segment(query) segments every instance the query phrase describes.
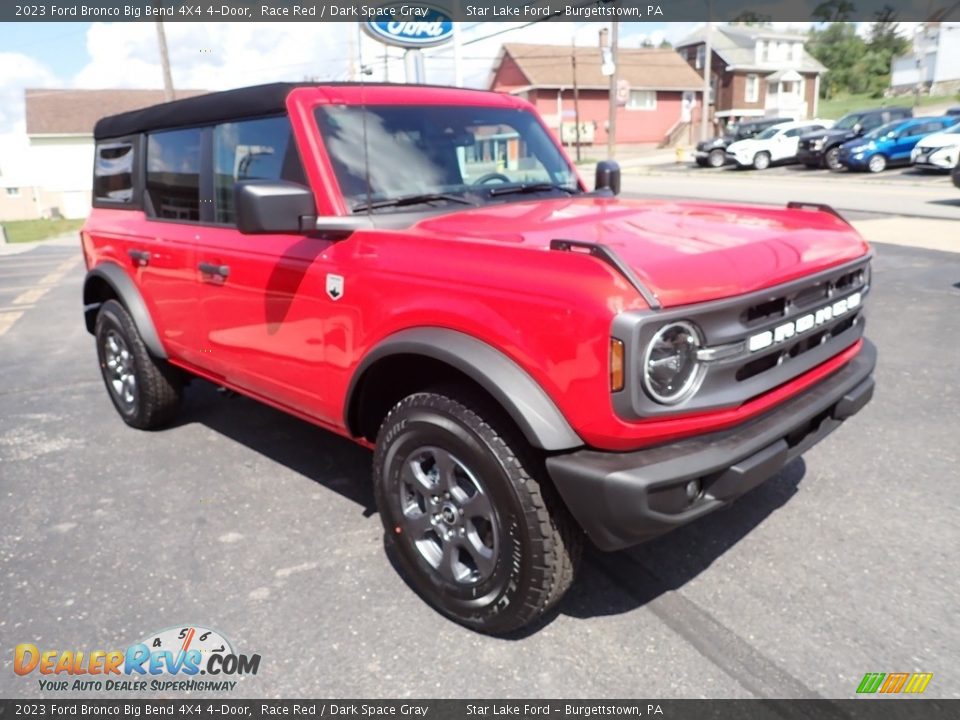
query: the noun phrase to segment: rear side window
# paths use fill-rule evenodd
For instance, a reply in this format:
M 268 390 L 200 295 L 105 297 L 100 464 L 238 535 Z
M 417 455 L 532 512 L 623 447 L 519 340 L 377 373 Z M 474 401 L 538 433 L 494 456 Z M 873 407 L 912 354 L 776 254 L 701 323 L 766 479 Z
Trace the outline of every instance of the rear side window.
M 149 200 L 148 210 L 153 217 L 184 221 L 200 221 L 200 210 L 201 128 L 150 133 L 147 144 L 146 193 Z
M 112 141 L 96 144 L 93 192 L 95 201 L 112 203 L 133 204 L 133 174 L 135 150 L 132 142 Z
M 215 222 L 229 224 L 235 223 L 234 194 L 234 184 L 241 180 L 284 180 L 306 185 L 305 174 L 296 148 L 288 117 L 275 117 L 220 124 L 213 129 Z

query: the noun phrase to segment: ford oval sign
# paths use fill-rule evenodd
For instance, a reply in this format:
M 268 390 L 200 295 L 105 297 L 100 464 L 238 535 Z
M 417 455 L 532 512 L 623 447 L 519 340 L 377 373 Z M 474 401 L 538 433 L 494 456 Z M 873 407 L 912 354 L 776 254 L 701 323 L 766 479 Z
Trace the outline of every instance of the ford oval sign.
M 435 46 L 449 41 L 454 33 L 453 21 L 445 12 L 432 6 L 406 3 L 395 3 L 377 8 L 377 14 L 391 19 L 369 20 L 363 24 L 367 34 L 385 44 L 407 48 L 419 48 Z

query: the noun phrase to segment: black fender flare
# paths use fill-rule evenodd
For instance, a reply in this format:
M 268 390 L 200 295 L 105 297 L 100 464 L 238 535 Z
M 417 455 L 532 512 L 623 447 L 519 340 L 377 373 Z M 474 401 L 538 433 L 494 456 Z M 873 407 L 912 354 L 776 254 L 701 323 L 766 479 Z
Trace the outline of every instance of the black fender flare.
M 387 337 L 367 353 L 361 361 L 351 380 L 344 405 L 346 427 L 356 436 L 357 429 L 351 419 L 356 414 L 351 412 L 364 374 L 377 362 L 393 355 L 422 355 L 446 363 L 469 377 L 491 395 L 509 415 L 533 446 L 549 451 L 568 450 L 584 446 L 584 442 L 571 427 L 553 401 L 534 379 L 514 361 L 490 345 L 467 334 L 446 328 L 426 327 L 403 330 Z
M 94 297 L 91 288 L 95 279 L 107 283 L 130 314 L 146 347 L 154 357 L 167 360 L 167 354 L 161 342 L 155 326 L 141 294 L 131 278 L 118 264 L 111 262 L 104 262 L 88 271 L 84 283 L 83 295 L 85 320 L 88 331 L 93 333 L 97 311 L 102 303 Z

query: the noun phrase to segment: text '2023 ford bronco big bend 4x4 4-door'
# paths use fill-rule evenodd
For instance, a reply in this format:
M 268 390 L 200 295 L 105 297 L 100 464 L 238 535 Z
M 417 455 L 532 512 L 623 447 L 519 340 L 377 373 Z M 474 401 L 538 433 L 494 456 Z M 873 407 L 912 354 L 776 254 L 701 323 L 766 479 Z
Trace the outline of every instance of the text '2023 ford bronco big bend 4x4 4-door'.
M 510 95 L 424 86 L 284 84 L 237 90 L 190 98 L 103 119 L 95 128 L 94 208 L 81 234 L 88 272 L 83 293 L 87 328 L 93 333 L 107 391 L 120 416 L 134 428 L 156 428 L 172 419 L 185 379 L 195 375 L 262 401 L 375 449 L 373 483 L 385 531 L 413 587 L 440 611 L 471 628 L 500 634 L 530 623 L 559 600 L 572 581 L 583 534 L 605 551 L 639 543 L 718 509 L 768 478 L 863 407 L 872 396 L 875 349 L 864 337 L 863 303 L 870 284 L 869 247 L 843 219 L 826 207 L 795 204 L 783 209 L 616 198 L 620 174 L 612 162 L 598 166 L 596 191 L 589 191 L 530 103 Z

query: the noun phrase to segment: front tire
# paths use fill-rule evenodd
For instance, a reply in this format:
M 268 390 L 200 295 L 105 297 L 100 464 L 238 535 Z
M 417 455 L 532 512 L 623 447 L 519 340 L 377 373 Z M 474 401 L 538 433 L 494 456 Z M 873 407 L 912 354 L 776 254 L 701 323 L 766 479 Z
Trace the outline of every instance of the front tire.
M 711 168 L 720 168 L 726 163 L 726 156 L 723 150 L 716 149 L 716 150 L 711 151 L 708 157 L 708 163 Z
M 829 170 L 836 172 L 842 171 L 844 167 L 840 160 L 840 149 L 838 145 L 827 150 L 824 156 L 824 163 Z
M 123 305 L 115 300 L 109 300 L 102 305 L 96 318 L 95 335 L 101 372 L 110 398 L 124 422 L 137 429 L 154 429 L 169 423 L 176 413 L 181 398 L 182 380 L 178 371 L 165 362 L 150 355 L 131 317 Z
M 509 633 L 534 621 L 558 602 L 572 583 L 583 538 L 550 486 L 539 481 L 544 466 L 517 432 L 486 399 L 442 390 L 411 395 L 392 408 L 379 430 L 374 458 L 374 490 L 386 536 L 413 588 L 438 611 L 473 630 L 493 634 Z
M 887 161 L 884 155 L 878 154 L 870 157 L 867 166 L 870 173 L 879 173 L 884 171 L 887 166 Z
M 765 170 L 770 167 L 771 161 L 770 154 L 766 152 L 759 152 L 754 156 L 753 167 L 757 170 Z

